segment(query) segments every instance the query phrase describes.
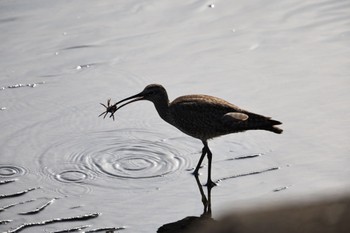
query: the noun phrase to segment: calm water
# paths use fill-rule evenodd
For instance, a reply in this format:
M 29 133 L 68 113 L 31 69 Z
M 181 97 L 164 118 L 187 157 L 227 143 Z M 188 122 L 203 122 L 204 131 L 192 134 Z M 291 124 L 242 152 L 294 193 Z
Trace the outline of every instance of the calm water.
M 2 0 L 0 4 L 0 180 L 0 232 L 54 232 L 66 229 L 89 231 L 109 228 L 121 229 L 125 232 L 155 232 L 164 224 L 204 213 L 201 197 L 196 181 L 191 173 L 199 158 L 202 146 L 201 142 L 187 136 L 161 120 L 150 102 L 138 102 L 118 112 L 115 121 L 96 117 L 104 110 L 99 104 L 110 98 L 115 101 L 137 93 L 150 83 L 161 83 L 167 88 L 170 99 L 186 94 L 203 93 L 220 97 L 248 110 L 273 117 L 283 122 L 284 134 L 279 135 L 258 131 L 226 136 L 208 142 L 213 154 L 213 179 L 221 182 L 211 192 L 213 219 L 228 211 L 251 208 L 294 200 L 307 200 L 349 193 L 350 133 L 349 87 L 350 81 L 350 1 L 339 1 L 273 1 L 133 1 L 16 1 Z M 205 183 L 206 171 L 204 167 L 200 180 Z

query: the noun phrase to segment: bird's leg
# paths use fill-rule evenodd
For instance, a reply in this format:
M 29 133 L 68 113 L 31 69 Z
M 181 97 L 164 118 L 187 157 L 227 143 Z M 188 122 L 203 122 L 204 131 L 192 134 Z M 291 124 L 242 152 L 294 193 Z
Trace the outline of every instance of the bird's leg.
M 207 142 L 204 143 L 205 147 L 208 160 L 208 175 L 207 186 L 211 188 L 212 187 L 217 185 L 211 180 L 211 170 L 212 158 L 212 154 L 207 144 Z
M 202 162 L 207 152 L 206 148 L 205 150 L 205 145 L 202 150 L 202 153 L 197 165 L 194 172 L 192 173 L 196 176 L 200 175 L 199 174 L 199 172 L 198 172 L 200 168 Z

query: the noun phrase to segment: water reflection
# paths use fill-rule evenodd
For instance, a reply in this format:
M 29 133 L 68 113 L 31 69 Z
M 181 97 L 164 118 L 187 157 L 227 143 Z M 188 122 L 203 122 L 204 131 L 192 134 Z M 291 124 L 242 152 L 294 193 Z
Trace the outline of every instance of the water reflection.
M 61 214 L 55 217 L 48 217 L 49 213 L 53 213 L 54 216 L 56 210 L 57 212 L 58 205 L 65 206 L 64 200 L 67 200 L 67 196 L 63 197 L 56 197 L 52 198 L 45 188 L 34 187 L 15 192 L 4 194 L 0 194 L 0 211 L 1 215 L 0 224 L 1 225 L 0 231 L 6 233 L 16 233 L 36 227 L 41 227 L 41 231 L 48 232 L 48 229 L 52 230 L 50 232 L 74 232 L 87 228 L 86 232 L 112 232 L 124 229 L 126 227 L 108 227 L 92 228 L 94 225 L 82 225 L 76 226 L 76 224 L 97 218 L 102 214 L 98 212 L 86 213 L 80 211 L 66 211 L 66 214 Z M 19 178 L 10 180 L 4 179 L 0 175 L 0 185 L 6 187 L 1 189 L 2 191 L 6 189 L 11 189 L 18 184 Z M 52 231 L 53 228 L 52 228 L 47 225 L 53 225 L 62 230 Z M 32 195 L 28 194 L 32 192 L 37 192 Z M 75 207 L 70 207 L 71 210 Z
M 166 141 L 163 134 L 150 132 L 146 130 L 142 130 L 135 128 L 125 128 L 114 131 L 107 131 L 91 132 L 87 135 L 83 135 L 79 133 L 67 135 L 65 137 L 52 139 L 50 143 L 43 151 L 38 160 L 41 168 L 42 176 L 58 182 L 51 182 L 47 185 L 53 186 L 52 189 L 66 187 L 67 190 L 62 193 L 70 192 L 72 184 L 85 188 L 87 184 L 95 186 L 99 186 L 105 189 L 123 189 L 130 190 L 131 185 L 136 188 L 144 188 L 145 179 L 152 179 L 155 187 L 159 187 L 161 183 L 168 182 L 178 176 L 178 172 L 186 169 L 191 166 L 191 157 L 187 156 L 191 151 L 191 146 L 183 146 L 178 148 L 172 143 Z M 69 184 L 62 187 L 62 183 Z
M 165 224 L 158 229 L 157 233 L 183 233 L 198 232 L 198 229 L 203 229 L 203 225 L 207 228 L 215 225 L 216 221 L 212 218 L 211 201 L 211 190 L 213 186 L 208 185 L 206 186 L 207 190 L 207 195 L 206 195 L 200 182 L 198 176 L 194 176 L 201 196 L 201 201 L 203 205 L 203 213 L 199 216 L 188 216 L 182 219 L 175 222 Z
M 204 208 L 203 213 L 199 216 L 188 216 L 178 221 L 165 224 L 158 229 L 156 233 L 193 233 L 197 232 L 206 233 L 259 233 L 263 232 L 276 233 L 284 232 L 289 233 L 305 232 L 344 233 L 349 231 L 350 201 L 349 194 L 340 196 L 323 199 L 302 202 L 265 205 L 254 209 L 237 211 L 233 211 L 228 213 L 216 220 L 212 219 L 211 200 L 211 187 L 207 185 L 207 196 L 197 176 L 195 176 L 197 185 L 201 196 L 201 200 Z

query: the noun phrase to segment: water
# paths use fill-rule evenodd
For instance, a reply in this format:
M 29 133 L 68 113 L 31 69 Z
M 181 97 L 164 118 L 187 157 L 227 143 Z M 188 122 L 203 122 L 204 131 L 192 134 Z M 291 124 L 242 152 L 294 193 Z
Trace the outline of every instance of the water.
M 111 97 L 113 102 L 137 93 L 150 83 L 161 83 L 167 88 L 170 100 L 184 94 L 203 93 L 220 97 L 251 111 L 271 116 L 283 122 L 284 133 L 279 135 L 258 131 L 226 136 L 208 142 L 213 154 L 212 178 L 220 184 L 211 191 L 212 209 L 214 219 L 227 211 L 298 200 L 321 198 L 326 195 L 348 195 L 350 189 L 349 148 L 348 144 L 350 132 L 349 88 L 350 60 L 350 5 L 348 1 L 214 1 L 121 1 L 5 1 L 0 2 L 0 68 L 0 229 L 2 233 L 20 230 L 24 232 L 52 232 L 70 229 L 80 231 L 115 229 L 127 232 L 153 232 L 166 223 L 175 222 L 188 216 L 200 216 L 203 212 L 203 206 L 195 179 L 191 174 L 200 156 L 201 142 L 185 135 L 160 119 L 151 103 L 136 103 L 118 112 L 115 121 L 96 117 L 104 110 L 99 104 Z M 206 179 L 206 166 L 200 177 L 202 184 Z

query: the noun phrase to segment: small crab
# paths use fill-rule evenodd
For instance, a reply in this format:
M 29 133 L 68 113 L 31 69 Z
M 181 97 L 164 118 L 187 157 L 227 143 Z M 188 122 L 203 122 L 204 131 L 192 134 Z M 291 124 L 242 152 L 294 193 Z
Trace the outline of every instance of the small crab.
M 106 111 L 105 111 L 99 115 L 99 117 L 103 115 L 104 114 L 103 118 L 105 118 L 109 112 L 110 114 L 111 112 L 110 118 L 114 118 L 112 119 L 115 120 L 114 114 L 117 110 L 118 108 L 116 104 L 111 105 L 111 99 L 108 99 L 107 101 L 107 105 L 106 105 L 102 103 L 99 103 L 106 108 Z

